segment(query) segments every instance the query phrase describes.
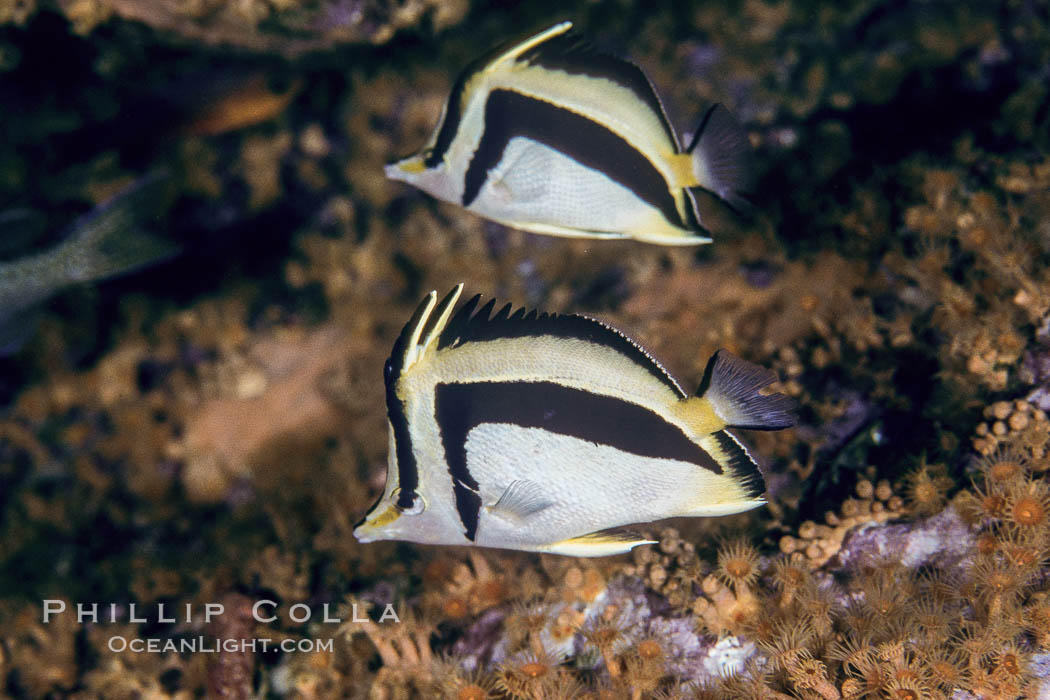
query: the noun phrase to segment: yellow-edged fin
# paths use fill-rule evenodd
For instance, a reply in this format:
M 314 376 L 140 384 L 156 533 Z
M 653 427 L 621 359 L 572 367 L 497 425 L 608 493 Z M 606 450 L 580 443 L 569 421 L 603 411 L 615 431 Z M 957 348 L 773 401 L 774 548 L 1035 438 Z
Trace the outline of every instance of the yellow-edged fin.
M 416 307 L 416 311 L 404 326 L 394 345 L 394 351 L 390 356 L 398 356 L 398 373 L 402 372 L 416 363 L 419 358 L 418 345 L 420 336 L 423 332 L 423 326 L 437 302 L 438 296 L 437 292 L 429 292 Z
M 591 231 L 560 226 L 530 222 L 524 222 L 507 219 L 498 220 L 508 226 L 535 233 L 571 238 L 614 240 L 632 239 L 644 242 L 669 246 L 693 246 L 712 242 L 712 238 L 696 233 L 688 236 L 685 230 L 680 231 L 669 226 L 655 215 L 653 219 L 654 225 L 643 233 L 607 232 Z M 664 233 L 651 233 L 655 231 Z
M 552 235 L 572 238 L 616 240 L 631 238 L 627 233 L 590 231 L 561 226 L 510 220 L 501 220 L 505 225 L 535 233 Z
M 453 288 L 437 305 L 435 309 L 430 315 L 430 320 L 420 334 L 419 349 L 418 356 L 424 355 L 438 338 L 445 327 L 462 292 L 464 286 L 461 282 Z
M 541 551 L 568 556 L 589 557 L 607 556 L 629 552 L 634 547 L 647 544 L 656 544 L 657 542 L 630 531 L 618 530 L 606 530 L 564 540 L 542 547 Z
M 406 371 L 420 360 L 437 339 L 444 328 L 462 291 L 463 283 L 454 287 L 438 304 L 435 290 L 431 291 L 417 308 L 398 341 L 405 344 L 400 349 L 403 354 L 403 360 L 400 371 Z
M 553 37 L 560 35 L 571 30 L 573 25 L 571 21 L 564 21 L 503 50 L 495 49 L 495 56 L 491 58 L 492 53 L 487 54 L 478 61 L 468 65 L 459 79 L 462 85 L 461 103 L 465 104 L 470 102 L 475 92 L 483 85 L 485 80 L 494 74 L 507 69 L 509 65 L 523 54 Z M 447 115 L 443 113 L 438 124 L 443 124 Z
M 502 64 L 515 60 L 526 52 L 556 36 L 563 34 L 571 30 L 573 26 L 572 21 L 563 21 L 527 39 L 512 46 L 489 62 L 484 68 L 483 72 L 491 72 L 500 68 Z
M 572 30 L 572 23 L 565 22 L 535 36 L 505 52 L 487 65 L 483 72 L 488 76 L 490 88 L 507 89 L 580 115 L 614 132 L 646 157 L 674 187 L 669 159 L 682 152 L 681 145 L 657 93 L 646 75 L 632 62 L 598 50 Z M 694 181 L 696 176 L 686 175 L 682 181 Z

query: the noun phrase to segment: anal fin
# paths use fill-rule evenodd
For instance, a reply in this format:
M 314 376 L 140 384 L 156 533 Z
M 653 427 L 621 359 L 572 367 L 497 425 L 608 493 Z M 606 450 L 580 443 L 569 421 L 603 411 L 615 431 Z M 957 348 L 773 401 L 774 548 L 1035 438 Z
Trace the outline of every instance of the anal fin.
M 620 232 L 608 232 L 587 230 L 555 225 L 505 219 L 494 219 L 507 226 L 527 232 L 570 238 L 599 239 L 626 239 L 630 237 L 628 234 Z
M 648 544 L 656 544 L 657 542 L 630 531 L 622 530 L 604 530 L 572 538 L 566 539 L 541 548 L 540 551 L 569 556 L 586 557 L 594 557 L 607 556 L 625 553 L 637 546 Z

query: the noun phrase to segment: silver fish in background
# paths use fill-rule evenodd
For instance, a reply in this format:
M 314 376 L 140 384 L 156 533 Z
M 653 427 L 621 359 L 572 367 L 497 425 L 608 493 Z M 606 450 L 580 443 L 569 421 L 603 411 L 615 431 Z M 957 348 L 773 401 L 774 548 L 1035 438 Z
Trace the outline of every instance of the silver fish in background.
M 18 351 L 33 332 L 40 307 L 50 297 L 73 285 L 110 278 L 137 270 L 177 254 L 178 248 L 174 243 L 143 229 L 143 224 L 160 210 L 160 203 L 167 198 L 168 178 L 158 173 L 142 178 L 76 221 L 63 241 L 48 250 L 0 264 L 0 356 L 10 355 Z
M 562 22 L 508 49 L 499 50 L 472 63 L 456 80 L 437 129 L 420 153 L 385 167 L 386 177 L 406 182 L 442 200 L 458 204 L 479 215 L 522 230 L 560 236 L 594 238 L 628 238 L 664 245 L 695 245 L 709 242 L 695 199 L 696 189 L 708 190 L 735 208 L 746 208 L 750 147 L 745 134 L 726 109 L 717 105 L 708 110 L 688 147 L 684 151 L 648 78 L 635 64 L 594 50 L 571 31 L 572 22 Z
M 689 397 L 655 359 L 620 332 L 587 317 L 510 310 L 509 303 L 493 315 L 494 300 L 479 309 L 480 295 L 452 313 L 463 287 L 459 285 L 439 302 L 434 291 L 425 298 L 399 336 L 384 370 L 390 428 L 388 477 L 383 495 L 353 532 L 360 542 L 395 539 L 438 545 L 471 545 L 582 556 L 614 555 L 653 541 L 613 528 L 677 516 L 718 516 L 746 511 L 763 504 L 764 481 L 757 465 L 728 427 L 775 430 L 793 425 L 791 399 L 779 394 L 765 396 L 759 391 L 776 380 L 775 374 L 719 350 L 711 359 L 697 395 Z

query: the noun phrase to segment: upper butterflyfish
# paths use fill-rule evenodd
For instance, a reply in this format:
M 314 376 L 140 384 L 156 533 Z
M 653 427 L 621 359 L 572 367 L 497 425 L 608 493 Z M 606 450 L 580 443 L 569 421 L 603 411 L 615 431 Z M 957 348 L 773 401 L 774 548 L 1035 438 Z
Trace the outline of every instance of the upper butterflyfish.
M 637 65 L 593 49 L 571 30 L 572 22 L 563 22 L 510 47 L 498 49 L 470 64 L 455 82 L 437 128 L 419 153 L 385 167 L 386 175 L 419 188 L 440 199 L 458 204 L 477 214 L 515 228 L 550 235 L 592 238 L 630 238 L 663 245 L 692 245 L 710 242 L 695 199 L 697 189 L 707 190 L 738 210 L 747 207 L 750 146 L 742 129 L 725 108 L 715 104 L 707 112 L 685 150 L 649 80 Z

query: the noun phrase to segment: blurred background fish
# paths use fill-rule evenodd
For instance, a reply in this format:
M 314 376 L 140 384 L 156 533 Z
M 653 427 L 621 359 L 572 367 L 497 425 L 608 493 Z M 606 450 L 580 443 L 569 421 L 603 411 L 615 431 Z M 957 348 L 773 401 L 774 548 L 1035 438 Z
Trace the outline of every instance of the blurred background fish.
M 0 357 L 16 353 L 31 335 L 42 304 L 57 293 L 73 285 L 112 278 L 155 264 L 178 254 L 179 248 L 175 243 L 147 229 L 150 220 L 156 218 L 170 200 L 170 179 L 166 174 L 154 173 L 140 179 L 77 220 L 61 242 L 43 251 L 30 253 L 16 260 L 0 263 Z M 30 216 L 19 210 L 6 216 L 8 226 L 24 223 Z

